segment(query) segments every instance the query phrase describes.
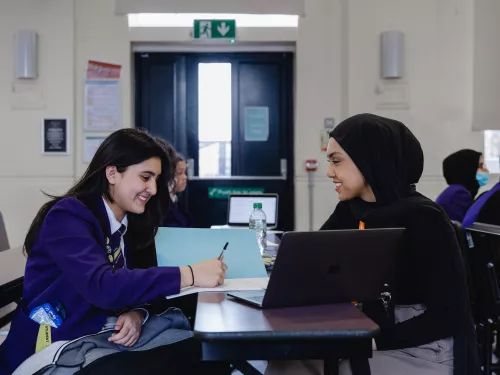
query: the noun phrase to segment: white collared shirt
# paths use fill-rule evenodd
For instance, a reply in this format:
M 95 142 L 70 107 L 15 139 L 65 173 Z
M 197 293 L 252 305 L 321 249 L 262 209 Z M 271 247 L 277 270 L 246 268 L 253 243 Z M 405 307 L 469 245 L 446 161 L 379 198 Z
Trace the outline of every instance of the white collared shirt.
M 126 214 L 120 223 L 119 222 L 106 201 L 103 196 L 103 200 L 106 211 L 110 225 L 111 235 L 121 227 L 122 223 L 126 228 L 121 238 L 120 244 L 122 255 L 124 258 L 124 264 L 127 268 L 127 261 L 125 256 L 124 237 L 128 227 L 128 219 Z M 109 317 L 103 329 L 112 328 L 114 327 L 116 323 L 117 317 Z M 138 307 L 131 311 L 138 310 L 143 312 L 143 326 L 149 318 L 149 313 L 146 309 Z
M 108 204 L 104 198 L 102 198 L 104 203 L 108 218 L 110 224 L 110 228 L 111 234 L 115 233 L 121 226 L 122 224 L 125 225 L 126 229 L 121 238 L 120 245 L 122 253 L 122 255 L 124 258 L 124 264 L 127 268 L 127 264 L 125 255 L 124 238 L 123 238 L 125 233 L 126 233 L 128 226 L 128 219 L 126 214 L 121 222 L 117 220 L 114 214 Z

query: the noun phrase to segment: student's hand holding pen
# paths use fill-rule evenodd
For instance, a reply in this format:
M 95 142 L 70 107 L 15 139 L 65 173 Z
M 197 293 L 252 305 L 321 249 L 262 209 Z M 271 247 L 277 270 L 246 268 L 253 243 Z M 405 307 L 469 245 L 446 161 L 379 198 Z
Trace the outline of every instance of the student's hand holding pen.
M 191 265 L 192 266 L 181 267 L 181 288 L 193 286 L 209 288 L 216 287 L 224 283 L 226 270 L 228 269 L 227 265 L 223 262 L 223 256 L 219 259 L 213 259 Z

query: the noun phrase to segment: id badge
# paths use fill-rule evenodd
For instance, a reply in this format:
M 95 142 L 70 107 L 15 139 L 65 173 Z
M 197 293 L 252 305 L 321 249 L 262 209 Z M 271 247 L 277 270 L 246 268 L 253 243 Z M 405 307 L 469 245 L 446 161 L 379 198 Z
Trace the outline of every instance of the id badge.
M 36 353 L 51 345 L 52 341 L 51 335 L 51 331 L 52 327 L 50 325 L 46 324 L 40 324 L 38 334 L 36 342 Z

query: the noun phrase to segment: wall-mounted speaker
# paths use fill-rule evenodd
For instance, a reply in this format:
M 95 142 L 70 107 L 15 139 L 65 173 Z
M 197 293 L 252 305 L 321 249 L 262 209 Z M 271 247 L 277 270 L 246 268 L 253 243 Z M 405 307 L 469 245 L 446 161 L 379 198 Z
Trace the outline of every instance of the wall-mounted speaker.
M 14 77 L 17 79 L 34 79 L 38 77 L 38 36 L 36 32 L 32 30 L 19 30 L 14 36 Z
M 399 31 L 386 31 L 381 34 L 381 78 L 388 79 L 401 78 L 403 77 L 404 61 L 404 34 Z

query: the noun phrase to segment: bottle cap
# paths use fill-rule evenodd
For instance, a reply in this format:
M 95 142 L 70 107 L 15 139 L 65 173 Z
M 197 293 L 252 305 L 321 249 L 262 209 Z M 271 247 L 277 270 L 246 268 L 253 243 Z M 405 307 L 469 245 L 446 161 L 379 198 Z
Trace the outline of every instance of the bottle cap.
M 254 203 L 253 206 L 254 209 L 262 209 L 262 203 Z

